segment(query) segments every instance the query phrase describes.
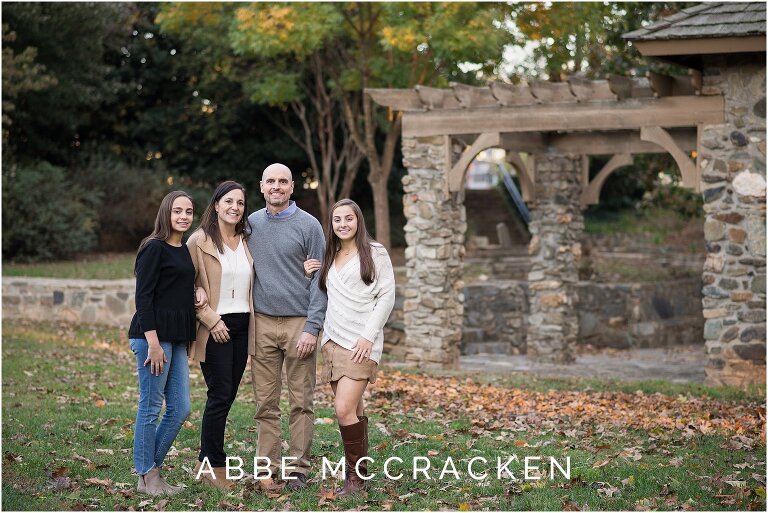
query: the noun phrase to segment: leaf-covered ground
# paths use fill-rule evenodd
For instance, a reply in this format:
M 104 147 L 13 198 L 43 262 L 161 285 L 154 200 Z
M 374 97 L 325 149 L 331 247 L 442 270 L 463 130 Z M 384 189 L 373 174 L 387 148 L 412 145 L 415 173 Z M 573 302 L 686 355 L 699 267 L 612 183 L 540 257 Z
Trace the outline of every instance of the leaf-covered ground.
M 244 479 L 230 495 L 195 484 L 189 475 L 197 453 L 205 388 L 199 368 L 191 367 L 193 412 L 165 462 L 170 483 L 186 485 L 184 493 L 169 499 L 144 497 L 135 492 L 136 476 L 132 473 L 131 452 L 137 390 L 133 357 L 120 331 L 59 325 L 6 322 L 3 327 L 2 422 L 3 461 L 2 506 L 4 510 L 537 510 L 765 510 L 765 388 L 744 390 L 649 383 L 638 384 L 538 379 L 529 376 L 449 375 L 385 368 L 367 398 L 371 423 L 372 471 L 376 474 L 367 493 L 352 499 L 340 499 L 332 492 L 337 480 L 320 475 L 321 459 L 337 462 L 342 454 L 328 387 L 318 387 L 316 397 L 315 472 L 306 491 L 290 493 L 283 489 L 266 495 Z M 255 452 L 255 402 L 247 376 L 229 419 L 226 441 L 229 455 L 244 458 L 247 473 Z M 550 457 L 565 468 L 570 457 L 570 478 L 548 463 Z M 389 465 L 390 475 L 404 474 L 398 481 L 383 476 L 384 461 L 396 457 Z M 476 457 L 472 472 L 488 476 L 478 480 L 471 478 L 467 464 Z M 429 461 L 429 470 L 413 474 L 414 457 L 421 468 Z

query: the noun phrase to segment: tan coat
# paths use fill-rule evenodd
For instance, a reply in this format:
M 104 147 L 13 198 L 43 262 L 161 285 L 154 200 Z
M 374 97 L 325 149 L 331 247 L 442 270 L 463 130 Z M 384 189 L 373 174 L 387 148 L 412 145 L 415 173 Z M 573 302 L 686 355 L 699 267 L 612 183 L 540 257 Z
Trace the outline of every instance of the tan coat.
M 211 239 L 207 237 L 202 230 L 198 229 L 192 234 L 187 242 L 196 272 L 195 285 L 203 288 L 208 296 L 208 304 L 203 308 L 197 310 L 197 325 L 196 338 L 192 345 L 189 357 L 196 361 L 205 362 L 206 348 L 211 330 L 222 317 L 216 312 L 220 295 L 221 275 L 222 269 L 217 248 Z M 242 242 L 245 248 L 246 256 L 251 267 L 251 277 L 248 290 L 250 317 L 248 333 L 248 355 L 255 355 L 255 320 L 252 295 L 253 281 L 253 260 L 246 244 Z

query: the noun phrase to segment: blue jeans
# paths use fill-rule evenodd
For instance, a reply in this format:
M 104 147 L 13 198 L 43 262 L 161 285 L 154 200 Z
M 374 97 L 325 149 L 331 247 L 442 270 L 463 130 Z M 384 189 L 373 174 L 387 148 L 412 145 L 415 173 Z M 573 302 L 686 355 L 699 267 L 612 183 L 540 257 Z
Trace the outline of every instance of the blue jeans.
M 136 357 L 139 383 L 139 398 L 134 437 L 134 465 L 139 475 L 144 475 L 155 467 L 160 468 L 167 453 L 190 412 L 190 388 L 186 344 L 182 342 L 159 342 L 167 358 L 162 373 L 158 376 L 151 374 L 150 365 L 143 366 L 148 354 L 148 342 L 144 339 L 130 339 L 130 346 Z M 159 426 L 156 424 L 165 399 L 166 409 Z

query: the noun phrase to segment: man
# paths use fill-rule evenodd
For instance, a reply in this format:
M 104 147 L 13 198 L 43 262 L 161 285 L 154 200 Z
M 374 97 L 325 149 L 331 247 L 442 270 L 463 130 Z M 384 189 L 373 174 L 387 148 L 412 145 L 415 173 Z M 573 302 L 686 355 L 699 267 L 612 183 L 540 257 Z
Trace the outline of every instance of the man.
M 324 320 L 327 297 L 318 287 L 318 272 L 311 280 L 305 277 L 303 263 L 308 257 L 322 259 L 324 250 L 324 235 L 319 221 L 298 207 L 290 198 L 294 188 L 291 171 L 286 165 L 276 163 L 268 166 L 263 173 L 260 187 L 266 201 L 266 208 L 252 213 L 248 219 L 252 232 L 247 243 L 254 261 L 255 277 L 253 289 L 253 302 L 256 315 L 256 349 L 251 361 L 251 370 L 257 405 L 258 440 L 257 456 L 269 458 L 270 475 L 277 476 L 281 460 L 281 427 L 279 403 L 281 391 L 282 370 L 284 362 L 290 401 L 289 434 L 290 438 L 289 453 L 294 460 L 287 462 L 284 470 L 289 488 L 298 489 L 306 486 L 314 424 L 313 395 L 315 383 L 317 337 Z M 269 487 L 273 481 L 258 474 L 262 487 Z

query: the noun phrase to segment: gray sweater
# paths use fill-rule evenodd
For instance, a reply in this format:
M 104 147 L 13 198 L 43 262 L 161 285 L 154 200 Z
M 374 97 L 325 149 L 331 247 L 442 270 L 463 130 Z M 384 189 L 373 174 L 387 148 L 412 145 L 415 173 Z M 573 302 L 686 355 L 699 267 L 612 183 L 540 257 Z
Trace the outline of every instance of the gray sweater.
M 303 331 L 317 336 L 323 324 L 327 300 L 326 294 L 317 287 L 320 273 L 316 272 L 311 280 L 305 278 L 303 264 L 307 257 L 322 260 L 324 251 L 324 235 L 318 219 L 298 208 L 294 214 L 284 218 L 268 217 L 265 208 L 252 213 L 248 218 L 252 231 L 248 241 L 248 247 L 253 258 L 255 273 L 253 292 L 253 304 L 256 312 L 272 316 L 308 317 Z

